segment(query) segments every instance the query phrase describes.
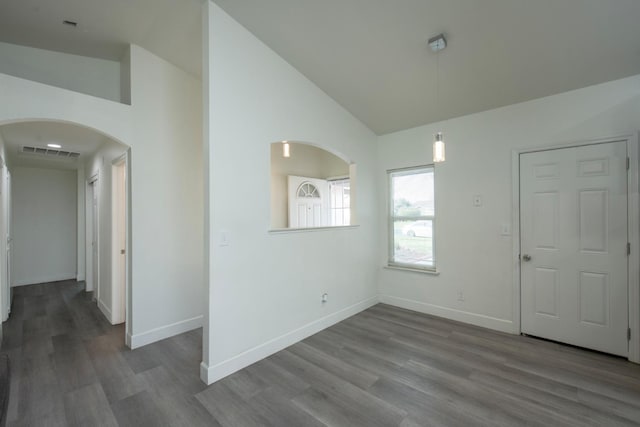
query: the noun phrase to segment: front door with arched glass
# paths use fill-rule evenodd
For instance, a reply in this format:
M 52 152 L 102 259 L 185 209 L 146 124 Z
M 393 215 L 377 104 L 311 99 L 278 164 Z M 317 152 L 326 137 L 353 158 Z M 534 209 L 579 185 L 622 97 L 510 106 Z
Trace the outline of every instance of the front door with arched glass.
M 327 226 L 327 198 L 328 184 L 326 180 L 295 176 L 288 176 L 288 192 L 289 228 L 306 228 Z

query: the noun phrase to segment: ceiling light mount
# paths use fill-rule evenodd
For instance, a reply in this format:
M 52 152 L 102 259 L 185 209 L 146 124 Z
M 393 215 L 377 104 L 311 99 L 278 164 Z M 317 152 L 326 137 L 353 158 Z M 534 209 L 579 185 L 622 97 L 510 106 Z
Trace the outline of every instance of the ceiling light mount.
M 443 33 L 442 33 L 432 37 L 428 40 L 428 44 L 432 51 L 434 52 L 438 52 L 446 48 L 447 44 L 446 38 L 445 37 Z

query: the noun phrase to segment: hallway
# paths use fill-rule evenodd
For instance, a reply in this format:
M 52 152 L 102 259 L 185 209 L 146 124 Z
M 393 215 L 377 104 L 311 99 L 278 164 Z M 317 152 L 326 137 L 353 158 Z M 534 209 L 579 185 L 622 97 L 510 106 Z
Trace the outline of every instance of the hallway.
M 215 421 L 193 395 L 207 387 L 199 379 L 199 364 L 202 358 L 200 329 L 132 351 L 124 346 L 124 324 L 113 326 L 108 323 L 91 300 L 93 294 L 84 292 L 84 282 L 64 281 L 60 282 L 17 287 L 13 288 L 14 296 L 10 319 L 4 323 L 2 353 L 9 353 L 11 368 L 11 386 L 7 422 L 8 426 L 38 425 L 63 426 L 73 425 L 84 426 L 113 425 L 127 426 L 194 425 L 216 425 Z

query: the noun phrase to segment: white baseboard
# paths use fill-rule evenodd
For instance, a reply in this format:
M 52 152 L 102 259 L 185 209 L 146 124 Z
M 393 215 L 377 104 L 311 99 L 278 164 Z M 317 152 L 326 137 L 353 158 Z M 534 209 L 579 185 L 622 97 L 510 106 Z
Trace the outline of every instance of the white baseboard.
M 39 284 L 68 280 L 76 280 L 76 276 L 74 272 L 70 274 L 60 275 L 40 277 L 39 278 L 25 279 L 20 280 L 12 281 L 11 287 L 24 286 L 28 285 Z
M 503 332 L 510 333 L 520 333 L 514 330 L 514 324 L 511 320 L 507 320 L 484 315 L 440 306 L 417 301 L 405 299 L 388 295 L 379 295 L 380 303 L 383 303 L 407 309 L 448 319 L 462 322 Z
M 125 337 L 125 344 L 127 348 L 131 349 L 131 345 L 132 339 L 131 334 L 128 332 L 126 332 Z
M 79 274 L 76 276 L 76 280 L 79 281 L 84 281 L 86 277 L 85 276 L 84 274 Z
M 267 357 L 320 331 L 358 313 L 378 303 L 378 297 L 376 296 L 362 301 L 334 313 L 328 315 L 305 325 L 297 329 L 275 338 L 217 364 L 213 366 L 209 366 L 203 361 L 200 366 L 201 380 L 209 385 L 241 369 Z
M 129 342 L 129 347 L 133 349 L 158 341 L 201 327 L 203 323 L 203 316 L 201 315 L 193 318 L 180 321 L 145 332 L 131 335 L 126 338 Z
M 98 300 L 98 307 L 103 314 L 112 325 L 113 323 L 112 313 L 111 311 L 102 301 Z

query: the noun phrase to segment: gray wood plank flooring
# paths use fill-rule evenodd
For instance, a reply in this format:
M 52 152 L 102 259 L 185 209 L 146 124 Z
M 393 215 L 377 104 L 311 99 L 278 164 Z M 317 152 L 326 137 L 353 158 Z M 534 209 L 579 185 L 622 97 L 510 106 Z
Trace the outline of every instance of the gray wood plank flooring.
M 196 330 L 131 351 L 124 346 L 124 327 L 108 325 L 81 283 L 68 281 L 15 288 L 11 318 L 4 323 L 2 351 L 10 355 L 12 374 L 8 426 L 368 426 L 636 426 L 640 425 L 640 367 L 619 358 L 533 338 L 504 334 L 380 304 L 207 387 L 198 379 L 202 350 L 202 330 Z

